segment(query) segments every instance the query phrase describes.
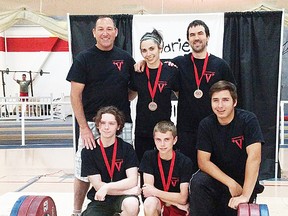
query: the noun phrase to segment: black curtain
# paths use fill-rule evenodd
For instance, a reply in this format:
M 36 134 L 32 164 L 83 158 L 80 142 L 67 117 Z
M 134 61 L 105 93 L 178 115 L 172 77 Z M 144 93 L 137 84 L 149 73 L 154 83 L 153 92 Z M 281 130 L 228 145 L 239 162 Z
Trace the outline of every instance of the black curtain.
M 237 83 L 239 99 L 238 100 L 238 107 L 246 109 L 255 113 L 259 120 L 264 136 L 266 142 L 262 150 L 262 162 L 260 172 L 260 179 L 264 179 L 273 178 L 275 170 L 276 130 L 277 93 L 278 87 L 279 65 L 279 56 L 282 12 L 270 12 L 243 12 L 225 13 L 223 57 L 230 65 L 234 73 Z M 97 15 L 87 16 L 75 16 L 70 16 L 70 20 L 72 47 L 72 53 L 74 57 L 81 51 L 94 45 L 95 41 L 92 34 L 92 29 L 94 26 Z M 115 44 L 132 54 L 132 25 L 133 15 L 112 15 L 116 22 L 119 32 Z
M 95 26 L 95 22 L 99 15 L 70 15 L 69 19 L 70 19 L 71 38 L 72 54 L 73 58 L 80 52 L 95 45 L 95 39 L 93 36 L 92 30 Z M 115 41 L 115 45 L 127 51 L 132 55 L 132 25 L 133 15 L 108 15 L 113 18 L 115 22 L 118 29 L 118 35 Z M 75 136 L 76 144 L 76 150 L 77 152 L 79 133 L 79 126 L 75 118 L 75 126 L 76 138 Z
M 89 48 L 95 44 L 95 38 L 93 37 L 92 30 L 95 26 L 95 22 L 99 15 L 70 15 L 69 19 L 70 19 L 71 38 L 72 52 L 73 58 L 81 51 L 85 49 Z M 128 15 L 122 14 L 124 15 L 109 15 L 115 20 L 118 31 L 118 35 L 115 42 L 115 45 L 127 51 L 132 55 L 132 25 L 133 15 Z
M 225 13 L 223 57 L 230 65 L 237 81 L 238 93 L 238 107 L 252 111 L 257 115 L 265 138 L 265 144 L 262 149 L 262 162 L 260 170 L 260 179 L 274 178 L 275 166 L 276 132 L 277 93 L 278 89 L 280 41 L 281 37 L 281 26 L 282 12 L 270 12 L 261 12 Z

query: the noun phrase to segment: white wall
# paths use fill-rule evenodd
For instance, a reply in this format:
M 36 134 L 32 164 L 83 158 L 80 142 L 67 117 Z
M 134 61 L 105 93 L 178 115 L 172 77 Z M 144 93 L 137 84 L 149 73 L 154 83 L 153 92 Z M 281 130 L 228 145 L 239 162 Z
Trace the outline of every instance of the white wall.
M 49 74 L 43 74 L 42 76 L 38 75 L 33 84 L 33 90 L 34 96 L 48 96 L 52 93 L 54 98 L 60 97 L 63 94 L 68 97 L 70 89 L 70 84 L 65 80 L 70 66 L 69 52 L 0 52 L 0 70 L 4 70 L 8 67 L 10 71 L 32 71 L 37 72 L 41 70 L 51 73 Z M 52 35 L 42 27 L 38 26 L 34 26 L 14 26 L 3 33 L 0 36 L 8 38 L 43 37 L 51 37 Z M 19 86 L 13 79 L 13 73 L 5 74 L 4 75 L 6 97 L 13 96 L 19 93 Z M 2 78 L 1 81 L 0 97 L 3 97 L 3 91 Z M 16 78 L 21 78 L 21 73 L 16 73 Z M 29 79 L 29 74 L 27 74 L 27 78 Z

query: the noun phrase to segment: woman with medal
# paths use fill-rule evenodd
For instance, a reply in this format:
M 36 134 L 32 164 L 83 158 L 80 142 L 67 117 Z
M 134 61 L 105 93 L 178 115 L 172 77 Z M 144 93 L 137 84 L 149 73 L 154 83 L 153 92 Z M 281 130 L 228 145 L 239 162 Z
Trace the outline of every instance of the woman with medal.
M 134 73 L 132 79 L 132 85 L 129 87 L 138 95 L 138 99 L 136 109 L 135 141 L 135 149 L 139 160 L 141 160 L 144 153 L 146 150 L 154 149 L 153 133 L 153 129 L 156 123 L 162 120 L 170 120 L 171 114 L 171 94 L 178 91 L 178 69 L 175 67 L 171 67 L 166 64 L 161 62 L 160 55 L 163 45 L 163 39 L 160 33 L 155 29 L 151 32 L 145 33 L 140 40 L 140 51 L 146 63 L 144 73 Z
M 189 214 L 188 193 L 188 187 L 192 172 L 192 161 L 186 156 L 178 151 L 174 151 L 173 147 L 177 140 L 177 133 L 175 125 L 170 121 L 162 121 L 157 123 L 154 129 L 154 141 L 157 149 L 146 151 L 142 159 L 139 167 L 139 171 L 143 172 L 144 184 L 142 187 L 142 191 L 145 198 L 144 205 L 144 212 L 145 216 L 153 216 L 157 215 L 168 216 L 184 216 Z
M 197 132 L 200 120 L 213 113 L 210 105 L 209 88 L 215 83 L 220 80 L 224 80 L 236 83 L 232 72 L 226 61 L 212 54 L 207 51 L 210 34 L 208 26 L 201 20 L 194 20 L 188 25 L 186 33 L 187 39 L 192 50 L 193 51 L 183 56 L 178 56 L 170 60 L 179 68 L 179 88 L 177 112 L 177 123 L 178 141 L 175 147 L 190 158 L 193 162 L 194 166 L 194 171 L 198 171 L 197 160 L 197 153 L 196 148 Z M 143 61 L 136 64 L 134 67 L 136 71 L 143 71 L 144 65 Z
M 81 153 L 82 163 L 81 175 L 88 178 L 92 185 L 86 197 L 91 200 L 86 209 L 81 215 L 84 216 L 111 216 L 117 214 L 122 215 L 137 216 L 139 212 L 139 196 L 141 192 L 140 188 L 138 186 L 138 160 L 132 145 L 124 141 L 116 135 L 120 135 L 124 126 L 125 120 L 124 114 L 115 107 L 111 106 L 100 108 L 94 120 L 100 136 L 95 142 L 97 143 L 97 147 L 91 150 L 84 148 Z

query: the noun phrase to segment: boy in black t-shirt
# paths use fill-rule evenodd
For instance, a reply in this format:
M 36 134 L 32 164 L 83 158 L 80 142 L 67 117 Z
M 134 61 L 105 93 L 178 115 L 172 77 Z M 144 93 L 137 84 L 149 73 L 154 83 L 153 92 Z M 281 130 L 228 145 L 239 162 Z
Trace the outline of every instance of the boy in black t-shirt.
M 88 178 L 92 185 L 92 187 L 89 191 L 87 197 L 92 201 L 88 204 L 87 209 L 80 215 L 87 216 L 110 216 L 121 212 L 125 215 L 137 216 L 139 212 L 139 201 L 138 196 L 141 190 L 138 186 L 138 159 L 132 145 L 117 137 L 122 131 L 125 122 L 124 114 L 115 107 L 111 106 L 100 108 L 95 118 L 95 123 L 101 138 L 96 139 L 97 147 L 91 150 L 84 148 L 81 153 L 82 162 L 81 175 Z
M 200 170 L 192 176 L 190 183 L 190 214 L 200 216 L 230 216 L 237 215 L 237 208 L 240 203 L 251 203 L 256 198 L 257 190 L 260 186 L 257 181 L 261 159 L 261 144 L 265 142 L 256 116 L 252 113 L 245 110 L 234 108 L 237 104 L 237 91 L 235 85 L 227 81 L 219 81 L 210 88 L 211 105 L 214 113 L 203 119 L 200 123 L 198 131 L 197 147 L 198 151 L 198 165 Z
M 125 114 L 125 125 L 121 137 L 128 142 L 132 142 L 132 121 L 130 112 L 129 91 L 129 87 L 131 76 L 134 71 L 133 66 L 135 62 L 131 55 L 125 51 L 115 46 L 114 42 L 118 34 L 118 30 L 115 22 L 112 17 L 104 15 L 98 17 L 92 32 L 95 38 L 96 44 L 92 47 L 79 53 L 75 58 L 67 75 L 66 80 L 71 82 L 71 103 L 79 128 L 79 134 L 78 145 L 76 146 L 75 165 L 74 194 L 74 208 L 72 216 L 80 216 L 82 209 L 82 205 L 84 201 L 89 185 L 87 178 L 81 177 L 81 152 L 84 147 L 92 149 L 96 147 L 95 138 L 98 136 L 93 118 L 101 107 L 110 106 L 115 106 Z
M 175 216 L 183 216 L 187 215 L 189 211 L 188 198 L 188 188 L 189 180 L 192 174 L 192 162 L 188 157 L 181 153 L 172 149 L 177 140 L 177 134 L 175 125 L 170 121 L 161 121 L 156 124 L 153 132 L 154 140 L 157 150 L 150 150 L 146 151 L 140 164 L 139 171 L 143 172 L 144 182 L 142 189 L 144 197 L 146 198 L 144 202 L 144 212 L 146 216 L 152 215 Z

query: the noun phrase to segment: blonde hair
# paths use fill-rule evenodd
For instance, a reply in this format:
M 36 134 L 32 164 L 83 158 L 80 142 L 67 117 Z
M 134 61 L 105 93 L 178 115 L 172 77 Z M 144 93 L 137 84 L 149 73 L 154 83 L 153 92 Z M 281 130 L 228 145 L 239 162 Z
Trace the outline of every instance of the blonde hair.
M 169 131 L 172 132 L 173 137 L 176 137 L 177 135 L 177 131 L 176 127 L 172 121 L 162 121 L 158 122 L 154 127 L 153 134 L 154 137 L 155 133 L 156 132 L 165 133 Z

